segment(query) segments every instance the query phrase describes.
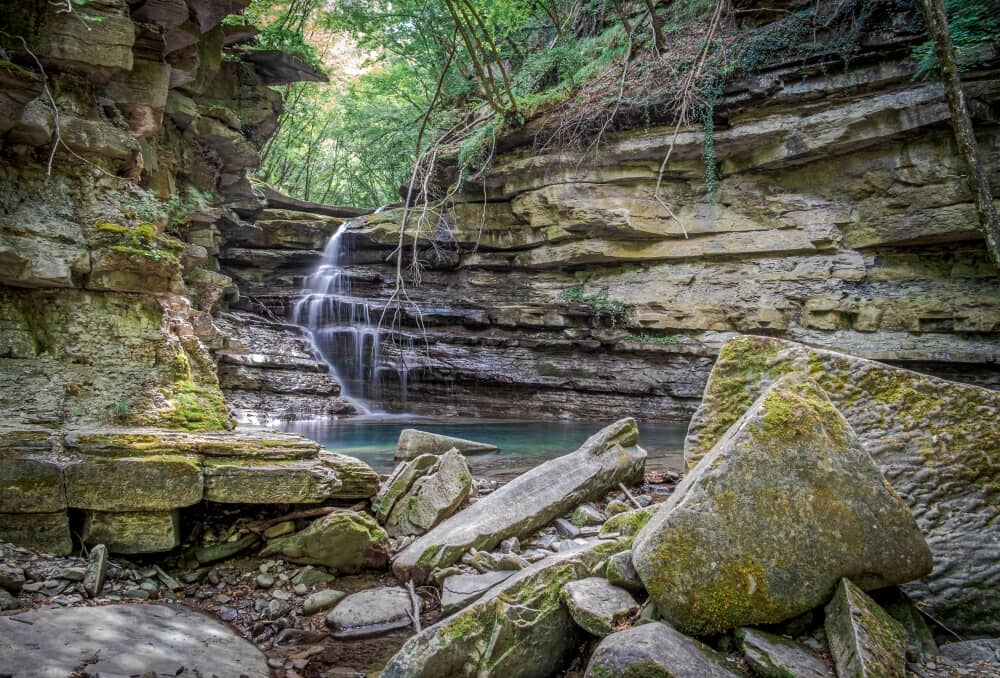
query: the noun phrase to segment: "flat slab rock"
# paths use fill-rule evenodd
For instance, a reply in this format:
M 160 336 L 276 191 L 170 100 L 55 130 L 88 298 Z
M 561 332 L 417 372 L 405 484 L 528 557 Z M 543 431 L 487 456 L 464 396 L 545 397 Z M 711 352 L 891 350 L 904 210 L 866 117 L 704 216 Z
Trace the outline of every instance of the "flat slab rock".
M 413 429 L 404 429 L 400 434 L 395 455 L 396 460 L 408 460 L 424 454 L 442 455 L 454 448 L 464 454 L 486 453 L 498 451 L 498 447 L 490 444 Z
M 86 661 L 97 655 L 99 661 L 86 667 L 91 673 L 113 676 L 128 676 L 152 672 L 169 675 L 200 675 L 206 678 L 267 678 L 270 674 L 265 656 L 250 643 L 234 634 L 228 627 L 200 612 L 181 605 L 142 604 L 36 610 L 9 617 L 0 617 L 0 666 L 4 672 L 22 678 L 65 678 Z
M 410 594 L 406 589 L 398 587 L 384 587 L 376 589 L 362 591 L 345 597 L 327 616 L 327 624 L 335 638 L 350 638 L 370 636 L 409 626 L 412 622 L 410 616 L 412 605 Z
M 763 678 L 784 678 L 791 675 L 797 678 L 834 678 L 834 671 L 822 661 L 813 655 L 804 647 L 795 641 L 752 628 L 739 628 L 736 633 L 737 642 L 748 663 L 755 673 Z
M 836 593 L 825 609 L 825 630 L 838 675 L 856 678 L 904 678 L 905 674 L 907 634 L 903 626 L 895 620 L 866 594 L 847 579 L 842 579 Z
M 742 673 L 728 666 L 723 656 L 695 640 L 685 636 L 667 624 L 658 622 L 651 622 L 609 635 L 602 640 L 595 650 L 587 667 L 585 678 L 606 678 L 610 676 L 675 676 L 679 678 L 739 678 Z
M 625 590 L 613 585 L 603 578 L 597 577 L 589 577 L 581 580 L 566 583 L 562 589 L 562 598 L 575 622 L 586 631 L 596 636 L 605 636 L 610 633 L 615 625 L 638 612 L 639 606 L 633 597 Z

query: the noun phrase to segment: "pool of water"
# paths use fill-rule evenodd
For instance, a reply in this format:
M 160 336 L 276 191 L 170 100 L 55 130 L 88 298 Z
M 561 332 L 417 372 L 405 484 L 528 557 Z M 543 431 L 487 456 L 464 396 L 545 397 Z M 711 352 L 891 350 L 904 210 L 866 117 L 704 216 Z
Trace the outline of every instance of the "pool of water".
M 360 458 L 382 473 L 388 473 L 396 464 L 393 457 L 400 430 L 411 428 L 493 444 L 500 448 L 499 452 L 468 456 L 474 474 L 500 480 L 509 479 L 547 460 L 573 451 L 590 436 L 611 422 L 593 422 L 550 420 L 494 420 L 451 418 L 422 418 L 379 415 L 339 420 L 312 420 L 287 423 L 282 429 L 309 437 L 328 449 Z M 648 451 L 647 469 L 680 471 L 683 464 L 683 441 L 688 423 L 654 422 L 639 423 L 639 445 Z

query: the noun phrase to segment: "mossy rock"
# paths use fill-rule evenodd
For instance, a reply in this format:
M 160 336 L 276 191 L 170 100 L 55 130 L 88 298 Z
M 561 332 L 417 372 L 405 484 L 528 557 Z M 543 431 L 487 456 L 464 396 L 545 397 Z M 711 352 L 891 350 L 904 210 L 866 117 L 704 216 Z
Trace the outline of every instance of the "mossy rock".
M 202 468 L 198 456 L 154 456 L 111 458 L 85 456 L 80 460 L 67 466 L 65 470 L 67 503 L 72 507 L 101 511 L 163 511 L 192 505 L 201 501 L 203 493 Z
M 842 579 L 833 598 L 826 607 L 825 631 L 839 676 L 851 676 L 855 678 L 904 678 L 905 674 L 907 635 L 904 627 L 880 607 L 857 586 L 847 579 Z
M 982 636 L 1000 636 L 1000 598 L 979 595 L 981 591 L 1000 588 L 1000 580 L 993 553 L 981 547 L 984 540 L 1000 540 L 1000 464 L 996 463 L 1000 444 L 1000 392 L 961 383 L 951 382 L 881 363 L 773 338 L 742 336 L 725 343 L 706 385 L 703 402 L 690 423 L 684 454 L 689 468 L 693 468 L 770 385 L 785 374 L 807 375 L 817 383 L 849 423 L 892 486 L 910 506 L 934 556 L 934 568 L 929 576 L 903 586 L 906 593 L 956 632 Z
M 367 569 L 382 569 L 389 563 L 390 547 L 388 535 L 371 516 L 346 510 L 333 513 L 318 519 L 299 532 L 274 539 L 269 542 L 262 555 L 281 558 L 292 562 L 325 566 L 340 573 L 352 573 Z
M 733 665 L 729 665 L 724 656 L 694 639 L 685 636 L 667 624 L 655 621 L 607 635 L 596 647 L 587 666 L 585 678 L 672 678 L 676 676 L 707 678 L 738 678 L 744 675 Z
M 680 630 L 700 636 L 719 633 L 738 626 L 782 622 L 828 601 L 842 576 L 854 577 L 865 588 L 873 589 L 917 579 L 931 570 L 931 553 L 908 507 L 887 482 L 846 422 L 815 383 L 799 374 L 780 379 L 761 396 L 687 477 L 638 534 L 633 545 L 633 563 L 661 615 Z
M 65 510 L 51 513 L 16 513 L 0 514 L 0 541 L 13 543 L 23 547 L 62 556 L 69 556 L 73 549 L 69 519 Z
M 85 517 L 81 537 L 86 545 L 104 544 L 111 552 L 125 554 L 155 553 L 169 551 L 177 547 L 180 543 L 179 515 L 177 511 L 135 512 L 109 512 L 87 511 Z

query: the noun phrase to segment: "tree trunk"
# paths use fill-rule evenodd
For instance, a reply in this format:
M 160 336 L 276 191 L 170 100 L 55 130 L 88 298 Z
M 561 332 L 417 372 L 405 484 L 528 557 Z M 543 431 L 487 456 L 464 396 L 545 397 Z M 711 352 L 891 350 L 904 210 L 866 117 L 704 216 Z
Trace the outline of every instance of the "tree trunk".
M 961 87 L 954 48 L 948 26 L 944 0 L 919 0 L 928 31 L 934 43 L 960 157 L 967 166 L 969 187 L 972 191 L 980 225 L 985 237 L 987 246 L 995 267 L 1000 271 L 1000 218 L 995 207 L 988 177 L 982 165 L 971 119 Z

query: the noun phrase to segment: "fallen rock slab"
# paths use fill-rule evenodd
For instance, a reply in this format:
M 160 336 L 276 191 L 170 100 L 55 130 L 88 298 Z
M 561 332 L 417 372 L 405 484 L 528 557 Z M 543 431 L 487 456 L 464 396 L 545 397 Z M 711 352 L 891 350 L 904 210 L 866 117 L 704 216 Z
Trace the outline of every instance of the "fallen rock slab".
M 260 554 L 264 556 L 276 556 L 295 563 L 322 565 L 341 573 L 353 573 L 365 569 L 377 569 L 385 567 L 389 561 L 390 547 L 388 536 L 372 517 L 365 514 L 345 510 L 335 512 L 318 519 L 299 532 L 271 540 Z
M 635 421 L 630 418 L 621 420 L 590 437 L 577 451 L 541 464 L 446 520 L 402 551 L 393 562 L 393 571 L 402 582 L 412 578 L 417 583 L 422 583 L 433 568 L 455 564 L 469 548 L 489 551 L 507 537 L 525 537 L 582 502 L 604 495 L 620 483 L 633 481 L 642 477 L 647 452 L 637 446 L 638 428 Z
M 604 678 L 612 676 L 671 676 L 677 678 L 734 678 L 744 676 L 741 672 L 729 667 L 723 656 L 693 639 L 686 637 L 667 624 L 659 622 L 652 622 L 608 635 L 598 644 L 586 669 L 585 678 Z
M 858 587 L 844 578 L 838 587 L 835 595 L 826 608 L 825 630 L 838 676 L 850 676 L 854 678 L 905 678 L 905 655 L 907 639 L 905 629 Z
M 711 635 L 739 626 L 782 622 L 825 603 L 830 598 L 842 577 L 852 577 L 866 590 L 914 580 L 931 570 L 931 554 L 907 505 L 888 484 L 847 423 L 818 386 L 803 375 L 787 375 L 760 397 L 688 476 L 635 537 L 632 562 L 662 617 L 682 631 L 695 635 Z
M 107 547 L 103 544 L 97 544 L 91 548 L 87 561 L 83 583 L 84 590 L 88 597 L 93 598 L 98 596 L 101 592 L 103 588 L 109 563 Z
M 200 612 L 181 605 L 150 604 L 46 609 L 27 612 L 10 617 L 0 617 L 0 665 L 3 671 L 16 676 L 63 677 L 70 675 L 85 664 L 88 672 L 95 675 L 124 676 L 144 674 L 183 675 L 268 677 L 270 673 L 265 656 L 249 642 L 239 637 L 223 624 Z
M 991 662 L 1000 665 L 1000 638 L 992 638 L 953 642 L 942 645 L 940 651 L 940 655 L 959 662 L 971 663 L 976 662 Z
M 589 577 L 577 581 L 569 582 L 562 587 L 562 598 L 575 622 L 591 635 L 602 637 L 608 635 L 616 625 L 638 613 L 639 606 L 633 597 L 625 590 L 613 585 L 603 578 L 597 577 Z
M 335 638 L 355 638 L 376 635 L 392 630 L 409 626 L 412 622 L 411 614 L 413 609 L 411 596 L 406 589 L 398 587 L 383 587 L 378 589 L 366 590 L 345 597 L 327 616 L 327 624 Z
M 488 453 L 497 451 L 499 448 L 495 445 L 427 432 L 415 429 L 404 429 L 400 434 L 395 455 L 396 460 L 408 460 L 424 454 L 430 454 L 439 455 L 444 454 L 450 450 L 455 449 L 464 454 Z
M 880 363 L 772 338 L 744 336 L 728 341 L 723 347 L 706 386 L 703 402 L 690 423 L 684 454 L 690 469 L 708 453 L 760 394 L 783 374 L 796 373 L 812 377 L 846 418 L 887 479 L 910 506 L 934 556 L 934 568 L 928 577 L 904 585 L 905 592 L 958 634 L 974 636 L 1000 636 L 1000 596 L 983 596 L 981 592 L 1000 590 L 1000 568 L 994 566 L 1000 554 L 995 545 L 1000 542 L 1000 506 L 996 488 L 1000 486 L 1000 469 L 996 451 L 1000 449 L 1000 392 L 966 384 L 947 381 Z
M 560 603 L 560 588 L 568 582 L 589 576 L 590 570 L 605 558 L 627 546 L 627 541 L 610 540 L 598 542 L 572 552 L 561 553 L 516 573 L 466 608 L 436 623 L 409 639 L 389 662 L 381 674 L 382 678 L 471 678 L 484 675 L 517 678 L 541 678 L 551 675 L 577 647 L 582 635 L 565 606 Z
M 736 631 L 737 642 L 744 657 L 754 673 L 762 678 L 786 678 L 790 676 L 797 678 L 834 678 L 833 670 L 797 642 L 766 632 L 750 628 L 741 628 Z

